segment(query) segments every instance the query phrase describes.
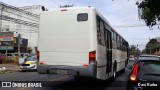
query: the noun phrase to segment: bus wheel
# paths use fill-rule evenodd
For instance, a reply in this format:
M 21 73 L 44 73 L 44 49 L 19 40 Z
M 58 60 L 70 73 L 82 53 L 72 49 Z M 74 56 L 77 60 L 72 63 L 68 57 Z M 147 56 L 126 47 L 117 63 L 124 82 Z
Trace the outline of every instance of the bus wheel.
M 116 69 L 114 69 L 113 74 L 113 78 L 116 78 Z
M 73 78 L 77 80 L 81 78 L 80 77 L 76 75 L 72 77 L 75 77 Z
M 115 80 L 116 76 L 116 66 L 113 70 L 113 74 L 112 79 Z

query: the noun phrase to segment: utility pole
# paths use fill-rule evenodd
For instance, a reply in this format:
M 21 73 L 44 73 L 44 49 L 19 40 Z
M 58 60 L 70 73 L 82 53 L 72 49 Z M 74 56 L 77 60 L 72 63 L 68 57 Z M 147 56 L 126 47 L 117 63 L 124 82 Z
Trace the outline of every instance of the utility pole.
M 18 37 L 18 55 L 20 58 L 20 50 L 21 38 L 21 34 L 19 32 Z

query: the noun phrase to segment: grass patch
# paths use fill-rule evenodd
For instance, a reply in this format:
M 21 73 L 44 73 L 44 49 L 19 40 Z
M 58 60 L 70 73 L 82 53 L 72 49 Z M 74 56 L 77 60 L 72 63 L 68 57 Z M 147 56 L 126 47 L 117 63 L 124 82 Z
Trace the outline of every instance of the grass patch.
M 16 72 L 11 70 L 10 70 L 6 70 L 4 71 L 0 71 L 0 74 L 4 74 Z
M 13 62 L 14 62 L 14 59 L 10 58 L 7 58 L 7 59 L 4 57 L 2 58 L 3 62 L 8 62 L 6 63 Z

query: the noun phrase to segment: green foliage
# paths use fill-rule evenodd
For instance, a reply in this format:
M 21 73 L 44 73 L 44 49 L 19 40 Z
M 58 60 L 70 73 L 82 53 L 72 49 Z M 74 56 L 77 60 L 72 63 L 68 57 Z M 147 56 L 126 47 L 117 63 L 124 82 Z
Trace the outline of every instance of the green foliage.
M 131 45 L 130 48 L 132 49 L 136 49 L 136 46 L 135 45 Z
M 160 20 L 160 0 L 139 0 L 139 2 L 135 3 L 138 5 L 139 11 L 139 18 L 140 18 L 145 21 L 146 25 L 150 27 L 153 27 L 155 25 L 159 25 L 160 23 L 159 24 Z M 159 26 L 158 27 L 159 29 Z
M 15 72 L 10 70 L 6 70 L 4 71 L 0 71 L 0 74 L 3 74 L 11 73 Z
M 135 45 L 131 45 L 129 48 L 129 55 L 131 55 L 138 56 L 141 52 Z
M 2 58 L 3 62 L 8 62 L 6 63 L 13 62 L 14 62 L 14 59 L 10 58 L 7 58 L 7 59 L 4 57 Z
M 142 54 L 147 54 L 146 51 L 146 49 L 143 49 L 142 52 Z
M 149 53 L 153 54 L 158 51 L 160 50 L 160 42 L 156 42 L 158 41 L 156 39 L 152 39 L 147 43 L 146 48 L 146 53 L 151 54 Z

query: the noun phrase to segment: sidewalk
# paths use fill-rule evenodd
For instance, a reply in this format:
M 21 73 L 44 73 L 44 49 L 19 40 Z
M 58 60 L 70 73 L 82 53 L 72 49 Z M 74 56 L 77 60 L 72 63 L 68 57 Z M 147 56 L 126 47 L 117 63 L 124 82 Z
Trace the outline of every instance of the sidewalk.
M 16 64 L 0 64 L 0 68 L 5 67 L 6 69 L 6 70 L 19 71 L 20 71 L 20 66 Z

